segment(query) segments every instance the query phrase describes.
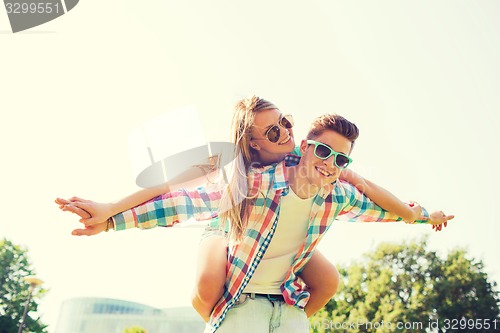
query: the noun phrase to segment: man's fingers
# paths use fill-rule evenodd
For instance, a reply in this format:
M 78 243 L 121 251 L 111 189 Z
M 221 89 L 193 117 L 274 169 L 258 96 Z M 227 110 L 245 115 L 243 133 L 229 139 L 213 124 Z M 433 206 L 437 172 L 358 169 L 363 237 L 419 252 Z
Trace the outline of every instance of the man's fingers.
M 82 223 L 87 226 L 89 226 L 100 223 L 100 221 L 97 221 L 96 218 L 94 218 L 90 216 L 90 218 L 83 218 L 79 220 Z
M 103 224 L 100 225 L 88 226 L 87 226 L 83 229 L 75 229 L 72 231 L 72 235 L 77 236 L 91 236 L 96 235 L 103 231 L 104 231 L 106 226 Z
M 95 233 L 97 232 L 93 229 L 74 229 L 71 234 L 75 236 L 89 236 L 97 234 Z

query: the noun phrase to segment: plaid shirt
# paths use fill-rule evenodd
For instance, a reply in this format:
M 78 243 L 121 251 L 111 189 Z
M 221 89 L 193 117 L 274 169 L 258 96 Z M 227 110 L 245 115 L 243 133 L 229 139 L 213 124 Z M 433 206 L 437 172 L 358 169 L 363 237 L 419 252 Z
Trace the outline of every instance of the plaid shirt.
M 216 331 L 224 319 L 227 312 L 238 299 L 255 272 L 267 249 L 275 232 L 280 210 L 280 197 L 288 194 L 289 189 L 285 166 L 298 165 L 300 157 L 290 154 L 283 162 L 261 168 L 257 168 L 249 170 L 249 188 L 261 193 L 253 202 L 244 238 L 240 243 L 230 243 L 228 256 L 226 282 L 223 295 L 215 306 L 209 323 L 212 327 L 212 332 Z M 281 286 L 282 293 L 287 304 L 304 308 L 309 298 L 309 294 L 298 276 L 312 255 L 319 242 L 336 218 L 351 221 L 374 222 L 389 222 L 402 221 L 400 217 L 384 210 L 375 204 L 351 184 L 341 181 L 336 181 L 332 191 L 322 188 L 315 197 L 309 216 L 309 225 L 306 238 L 295 257 Z M 198 220 L 209 219 L 217 216 L 221 192 L 201 188 L 193 191 L 181 190 L 177 192 L 165 194 L 132 209 L 114 216 L 115 228 L 119 230 L 136 227 L 147 229 L 157 226 L 170 226 L 193 217 Z M 416 223 L 426 223 L 428 219 L 428 212 L 423 209 L 423 217 Z

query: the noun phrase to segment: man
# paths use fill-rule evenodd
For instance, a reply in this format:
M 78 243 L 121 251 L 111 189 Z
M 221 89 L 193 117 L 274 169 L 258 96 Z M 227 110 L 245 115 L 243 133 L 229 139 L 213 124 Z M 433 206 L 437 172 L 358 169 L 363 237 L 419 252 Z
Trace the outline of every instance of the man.
M 268 332 L 271 326 L 275 332 L 308 332 L 307 320 L 303 309 L 309 297 L 306 287 L 298 276 L 311 257 L 319 242 L 336 218 L 367 222 L 376 221 L 380 222 L 401 221 L 401 218 L 382 209 L 367 198 L 352 185 L 338 180 L 341 170 L 351 162 L 349 155 L 358 136 L 358 128 L 352 123 L 339 115 L 324 115 L 314 122 L 306 140 L 302 141 L 300 147 L 302 158 L 290 156 L 283 162 L 260 168 L 250 168 L 248 175 L 249 196 L 247 210 L 243 212 L 245 227 L 229 238 L 228 261 L 224 294 L 214 308 L 207 331 L 232 332 Z M 114 227 L 117 231 L 133 227 L 148 228 L 156 226 L 169 226 L 189 218 L 208 219 L 218 214 L 218 208 L 223 192 L 200 189 L 165 194 L 139 206 L 116 215 L 99 229 Z M 422 217 L 415 222 L 439 225 L 453 218 L 439 211 L 429 215 L 422 209 Z M 92 213 L 92 206 L 79 205 Z M 227 221 L 231 228 L 235 221 Z

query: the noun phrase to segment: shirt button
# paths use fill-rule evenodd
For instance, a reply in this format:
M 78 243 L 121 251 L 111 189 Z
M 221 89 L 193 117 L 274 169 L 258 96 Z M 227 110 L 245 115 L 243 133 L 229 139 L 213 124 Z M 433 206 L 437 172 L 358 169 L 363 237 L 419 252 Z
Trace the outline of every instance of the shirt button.
M 262 252 L 258 252 L 258 256 L 261 257 L 262 256 Z

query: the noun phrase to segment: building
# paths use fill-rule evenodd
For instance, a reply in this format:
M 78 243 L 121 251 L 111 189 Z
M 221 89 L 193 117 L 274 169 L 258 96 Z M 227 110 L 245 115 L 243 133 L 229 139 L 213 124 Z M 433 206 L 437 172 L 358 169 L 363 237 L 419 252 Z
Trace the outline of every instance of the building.
M 142 304 L 122 300 L 103 298 L 74 298 L 66 301 L 62 304 L 56 329 L 56 333 L 122 333 L 124 329 L 133 326 L 138 326 L 146 329 L 148 333 L 184 333 L 203 332 L 205 324 L 193 308 L 187 307 L 159 309 Z

